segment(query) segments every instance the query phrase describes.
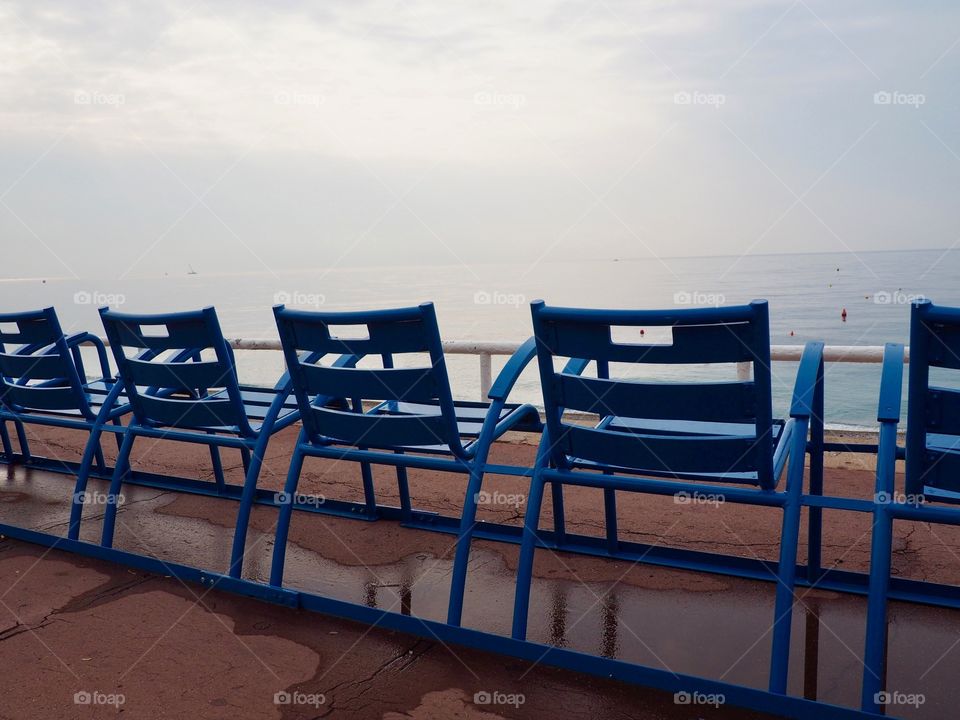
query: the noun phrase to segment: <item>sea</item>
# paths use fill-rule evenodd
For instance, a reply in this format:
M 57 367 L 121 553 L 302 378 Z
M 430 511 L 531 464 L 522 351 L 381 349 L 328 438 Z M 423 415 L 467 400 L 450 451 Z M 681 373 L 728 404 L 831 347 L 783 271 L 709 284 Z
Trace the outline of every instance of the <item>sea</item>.
M 104 304 L 128 312 L 162 312 L 216 306 L 225 335 L 230 338 L 277 339 L 271 307 L 278 302 L 305 309 L 344 310 L 408 306 L 427 301 L 435 302 L 443 340 L 520 342 L 531 334 L 529 302 L 541 298 L 549 304 L 580 307 L 649 309 L 725 305 L 766 298 L 770 307 L 772 344 L 783 345 L 819 340 L 831 345 L 877 346 L 889 342 L 907 343 L 911 302 L 922 297 L 944 305 L 960 305 L 960 249 L 756 255 L 689 258 L 616 257 L 573 260 L 546 256 L 537 261 L 470 264 L 342 267 L 278 270 L 265 267 L 238 273 L 218 272 L 216 268 L 188 267 L 177 274 L 77 278 L 56 276 L 0 279 L 0 305 L 6 312 L 54 305 L 67 332 L 86 330 L 103 335 L 96 309 Z M 826 419 L 829 427 L 862 429 L 875 427 L 880 365 L 829 363 L 826 370 Z M 272 386 L 284 368 L 281 354 L 273 351 L 245 351 L 237 354 L 242 382 Z M 479 362 L 475 356 L 449 356 L 448 367 L 456 398 L 479 398 Z M 773 363 L 775 411 L 781 417 L 788 409 L 797 363 Z M 732 375 L 732 368 L 652 368 L 643 368 L 639 375 L 670 380 Z M 541 403 L 537 376 L 531 367 L 516 385 L 513 400 Z M 644 341 L 659 342 L 657 330 L 651 329 Z M 494 373 L 506 359 L 494 359 Z

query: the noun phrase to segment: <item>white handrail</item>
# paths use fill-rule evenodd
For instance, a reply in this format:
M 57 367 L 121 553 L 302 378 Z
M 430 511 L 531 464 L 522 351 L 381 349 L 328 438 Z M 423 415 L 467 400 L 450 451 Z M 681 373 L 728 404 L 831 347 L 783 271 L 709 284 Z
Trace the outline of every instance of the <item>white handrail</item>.
M 511 355 L 520 347 L 521 342 L 501 341 L 448 341 L 443 343 L 444 352 L 450 354 L 479 355 L 480 377 L 480 399 L 486 398 L 492 383 L 492 356 Z M 882 363 L 884 346 L 833 345 L 824 347 L 824 361 L 829 362 L 858 363 Z M 263 340 L 236 338 L 228 341 L 235 350 L 282 350 L 279 340 Z M 771 345 L 771 361 L 800 361 L 804 345 Z M 737 369 L 738 379 L 750 379 L 750 363 L 738 363 Z M 907 347 L 904 355 L 905 363 L 910 355 Z

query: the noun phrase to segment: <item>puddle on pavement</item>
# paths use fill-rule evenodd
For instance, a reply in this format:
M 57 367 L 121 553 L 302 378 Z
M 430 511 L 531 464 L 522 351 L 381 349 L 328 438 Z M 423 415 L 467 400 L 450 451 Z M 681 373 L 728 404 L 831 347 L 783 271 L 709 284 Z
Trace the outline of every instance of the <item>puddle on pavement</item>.
M 697 592 L 534 578 L 528 636 L 535 641 L 665 669 L 757 687 L 766 685 L 774 585 L 726 578 L 726 590 Z M 421 552 L 391 564 L 372 567 L 343 565 L 292 543 L 288 547 L 285 578 L 287 586 L 375 607 L 437 620 L 445 619 L 452 562 Z M 960 612 L 894 602 L 891 607 L 887 685 L 894 699 L 905 702 L 923 697 L 923 704 L 890 706 L 889 715 L 917 719 L 949 717 L 960 701 L 960 685 L 953 680 L 960 657 Z M 794 610 L 790 693 L 848 706 L 858 705 L 865 608 L 864 599 L 831 593 L 819 593 L 802 598 Z M 161 491 L 127 485 L 116 531 L 116 547 L 217 571 L 227 567 L 233 530 L 200 520 L 155 512 L 173 497 Z M 67 475 L 5 468 L 0 472 L 0 522 L 64 535 L 74 481 Z M 501 634 L 509 634 L 513 601 L 514 574 L 487 542 L 472 550 L 463 625 Z M 262 581 L 268 577 L 274 538 L 250 529 L 245 576 Z M 89 507 L 84 511 L 83 540 L 99 541 L 100 513 Z M 325 517 L 298 513 L 296 523 L 322 522 Z M 106 483 L 91 480 L 88 491 L 106 493 Z M 196 497 L 199 504 L 225 501 Z

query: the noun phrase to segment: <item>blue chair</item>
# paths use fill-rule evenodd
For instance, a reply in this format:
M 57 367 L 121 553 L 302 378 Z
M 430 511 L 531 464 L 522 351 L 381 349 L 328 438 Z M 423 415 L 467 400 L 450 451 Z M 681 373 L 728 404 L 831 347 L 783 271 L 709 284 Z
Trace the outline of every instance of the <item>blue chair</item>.
M 453 401 L 433 303 L 425 303 L 417 307 L 363 312 L 306 312 L 275 306 L 274 311 L 294 393 L 302 415 L 302 430 L 292 457 L 284 491 L 287 498 L 294 498 L 305 456 L 360 462 L 368 517 L 378 512 L 369 463 L 396 466 L 402 519 L 409 520 L 413 513 L 406 476 L 407 467 L 462 473 L 469 475 L 459 529 L 447 621 L 454 626 L 460 622 L 469 548 L 476 524 L 477 501 L 492 443 L 509 430 L 541 432 L 538 410 L 531 405 L 507 404 L 507 397 L 518 376 L 535 353 L 532 337 L 511 357 L 489 392 L 490 404 Z M 293 503 L 280 506 L 270 583 L 279 587 L 282 583 L 287 539 Z M 357 359 L 379 358 L 380 367 L 330 367 L 304 357 L 304 352 L 313 354 L 346 353 Z M 412 353 L 426 354 L 427 361 L 416 367 L 394 367 L 395 356 Z M 340 336 L 341 328 L 364 337 Z M 330 397 L 349 398 L 331 405 Z
M 919 521 L 960 526 L 960 508 L 949 507 L 960 503 L 960 388 L 931 385 L 931 370 L 945 376 L 960 369 L 960 309 L 935 305 L 929 301 L 913 303 L 911 311 L 906 438 L 905 448 L 897 447 L 897 430 L 900 419 L 903 378 L 904 348 L 898 344 L 888 344 L 885 349 L 878 414 L 880 428 L 875 489 L 863 682 L 861 699 L 862 709 L 875 712 L 880 709 L 879 694 L 883 691 L 887 622 L 887 603 L 891 593 L 892 533 L 894 520 Z M 912 583 L 917 586 L 909 599 L 937 602 L 956 594 L 956 587 L 925 583 Z M 905 458 L 905 493 L 897 494 L 895 484 L 896 462 Z
M 228 575 L 240 577 L 250 512 L 256 495 L 256 484 L 270 436 L 299 420 L 299 413 L 285 375 L 273 389 L 240 385 L 233 352 L 223 335 L 214 309 L 210 307 L 197 311 L 150 315 L 123 314 L 103 307 L 99 312 L 133 413 L 127 429 L 110 486 L 109 497 L 117 497 L 124 480 L 134 440 L 143 437 L 209 445 L 217 490 L 224 495 L 227 492 L 218 448 L 239 449 L 245 470 Z M 112 547 L 117 511 L 116 503 L 107 504 L 100 543 L 105 547 Z M 76 537 L 83 506 L 75 502 L 71 519 L 71 534 Z
M 526 639 L 533 558 L 537 544 L 551 546 L 540 534 L 539 519 L 545 485 L 550 483 L 554 506 L 556 545 L 563 548 L 562 486 L 573 485 L 604 489 L 608 554 L 618 555 L 615 492 L 625 491 L 682 497 L 716 496 L 730 502 L 782 508 L 783 520 L 778 563 L 767 568 L 777 581 L 770 692 L 786 692 L 790 629 L 808 428 L 822 441 L 823 343 L 808 343 L 801 359 L 789 421 L 775 420 L 772 413 L 768 305 L 760 300 L 745 306 L 661 311 L 595 310 L 550 307 L 536 300 L 532 312 L 546 419 L 528 501 L 518 570 L 512 637 Z M 753 379 L 718 382 L 652 382 L 610 376 L 610 363 L 629 364 L 753 363 Z M 672 343 L 630 343 L 613 341 L 613 328 L 637 328 L 666 327 L 672 332 Z M 593 427 L 578 421 L 567 410 L 598 418 Z M 777 491 L 778 482 L 789 460 L 785 491 Z M 583 376 L 587 363 L 596 363 L 597 377 Z M 558 373 L 554 358 L 575 359 Z
M 77 473 L 79 486 L 85 486 L 88 475 L 94 471 L 101 475 L 107 471 L 100 443 L 103 431 L 122 432 L 121 417 L 129 412 L 129 405 L 122 401 L 122 386 L 112 376 L 102 340 L 87 332 L 64 335 L 54 308 L 49 307 L 42 310 L 0 314 L 0 440 L 6 462 L 19 462 L 61 472 Z M 31 452 L 23 423 L 82 430 L 90 433 L 79 465 L 57 458 L 38 457 Z M 85 344 L 93 345 L 98 355 L 101 376 L 93 380 L 87 379 L 80 348 Z M 7 428 L 7 422 L 13 422 L 21 451 L 15 454 Z

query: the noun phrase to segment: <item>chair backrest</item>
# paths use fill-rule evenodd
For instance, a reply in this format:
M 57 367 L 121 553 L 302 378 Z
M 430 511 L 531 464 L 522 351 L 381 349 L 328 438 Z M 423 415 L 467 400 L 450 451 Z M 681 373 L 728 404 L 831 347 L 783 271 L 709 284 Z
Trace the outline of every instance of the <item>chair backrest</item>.
M 416 307 L 358 312 L 319 312 L 288 309 L 281 305 L 273 307 L 293 389 L 300 408 L 303 426 L 314 443 L 335 442 L 361 447 L 379 447 L 448 445 L 455 454 L 463 455 L 435 311 L 431 302 Z M 366 357 L 379 358 L 379 367 L 347 367 L 322 364 L 324 356 L 354 355 L 360 361 Z M 395 356 L 407 353 L 427 354 L 425 364 L 415 367 L 394 367 Z M 384 403 L 383 412 L 364 414 L 364 401 Z M 349 402 L 336 404 L 329 402 L 337 397 Z
M 909 349 L 906 454 L 906 492 L 908 496 L 936 495 L 936 490 L 947 491 L 939 499 L 951 499 L 949 493 L 960 493 L 960 389 L 930 385 L 930 368 L 960 370 L 960 308 L 942 307 L 925 300 L 912 304 Z
M 613 468 L 651 472 L 658 475 L 756 473 L 756 483 L 768 489 L 776 484 L 773 474 L 773 436 L 768 305 L 762 300 L 745 306 L 657 311 L 601 310 L 548 307 L 542 300 L 531 304 L 552 460 L 560 468 L 569 467 L 574 458 Z M 652 382 L 610 377 L 610 363 L 645 364 L 700 364 L 753 362 L 753 379 L 718 382 Z M 614 341 L 614 334 L 621 328 L 640 339 L 640 329 L 661 327 L 672 334 L 672 343 Z M 595 414 L 601 419 L 618 418 L 614 429 L 586 427 L 564 420 L 564 409 Z M 555 370 L 554 357 L 596 361 L 597 378 Z M 702 423 L 735 423 L 741 425 L 711 426 Z
M 73 352 L 68 346 L 54 308 L 49 307 L 42 310 L 0 314 L 0 402 L 15 413 L 27 409 L 46 411 L 78 410 L 85 418 L 92 420 L 94 416 L 86 397 L 80 370 Z
M 201 310 L 166 314 L 127 314 L 101 308 L 100 315 L 135 417 L 140 424 L 195 430 L 221 427 L 245 436 L 254 435 L 244 410 L 232 349 L 224 339 L 214 307 L 208 307 Z

